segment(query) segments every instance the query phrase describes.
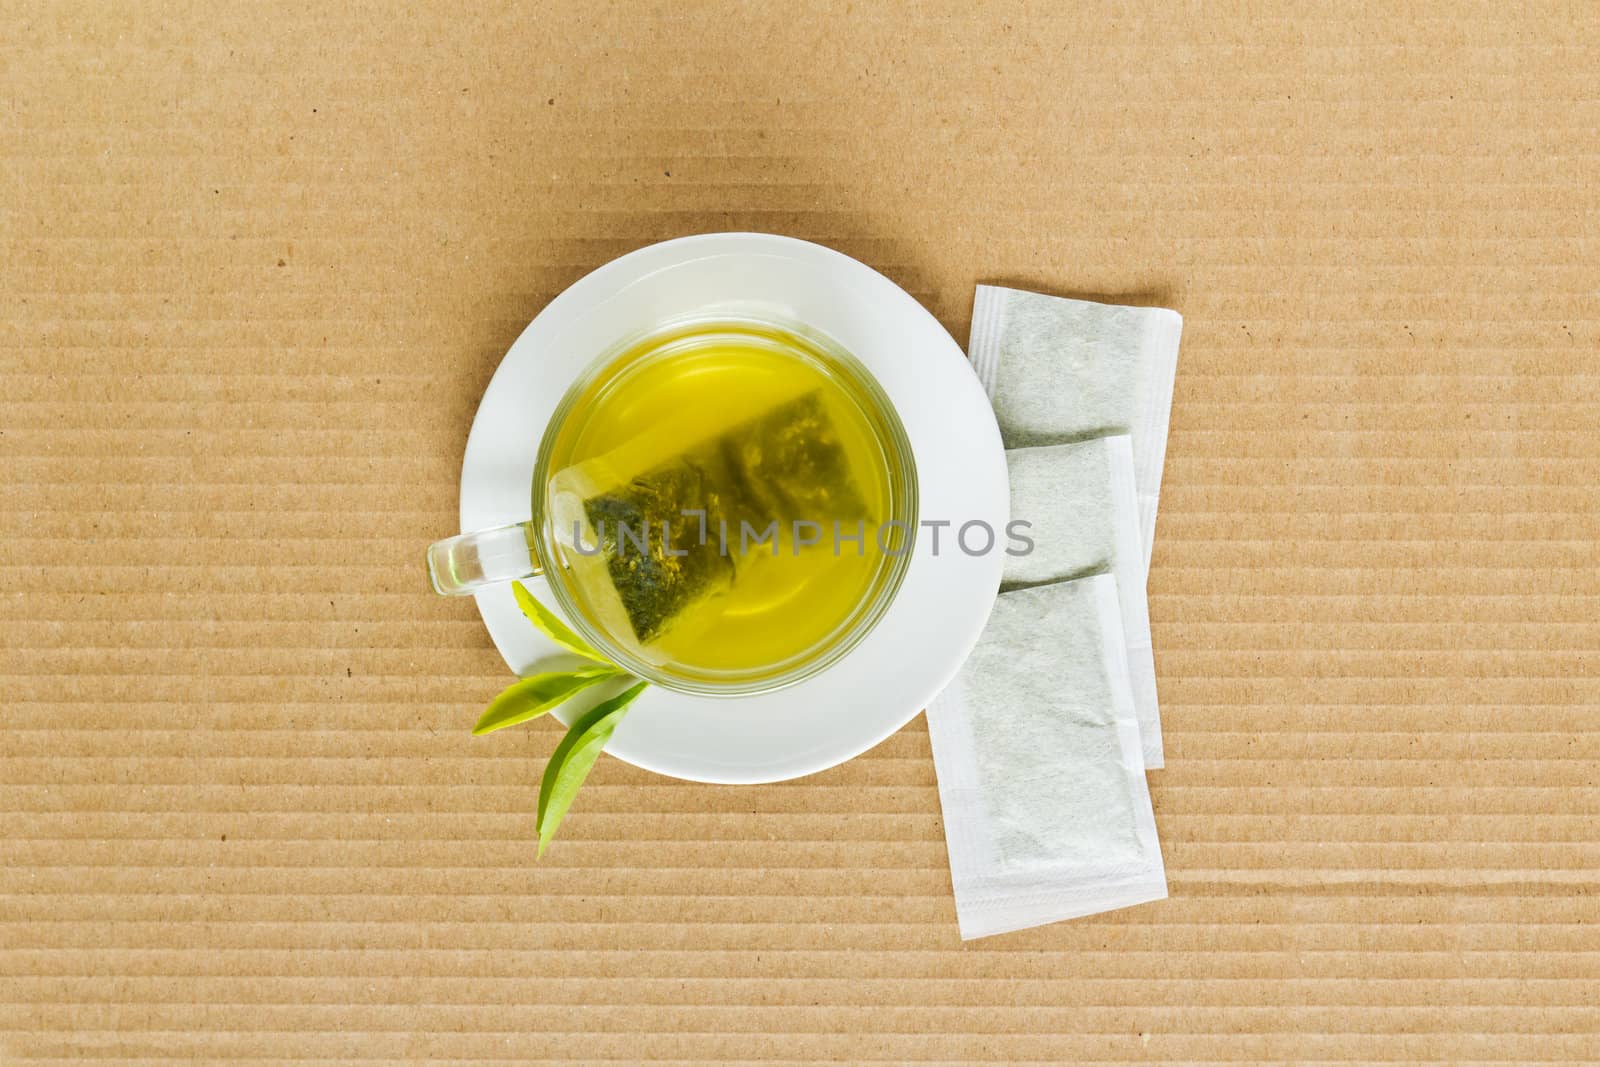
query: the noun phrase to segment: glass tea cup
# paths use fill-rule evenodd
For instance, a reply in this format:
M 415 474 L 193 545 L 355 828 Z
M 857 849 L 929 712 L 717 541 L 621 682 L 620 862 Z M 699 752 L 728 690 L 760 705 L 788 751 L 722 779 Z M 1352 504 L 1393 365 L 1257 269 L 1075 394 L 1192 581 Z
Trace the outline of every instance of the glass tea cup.
M 680 319 L 618 344 L 595 360 L 568 389 L 544 430 L 533 471 L 530 520 L 438 541 L 426 553 L 430 578 L 441 595 L 466 594 L 496 583 L 542 575 L 558 610 L 591 646 L 629 673 L 668 689 L 713 697 L 767 692 L 816 675 L 854 648 L 882 617 L 906 576 L 918 518 L 917 473 L 906 432 L 886 394 L 865 367 L 832 338 L 776 316 Z

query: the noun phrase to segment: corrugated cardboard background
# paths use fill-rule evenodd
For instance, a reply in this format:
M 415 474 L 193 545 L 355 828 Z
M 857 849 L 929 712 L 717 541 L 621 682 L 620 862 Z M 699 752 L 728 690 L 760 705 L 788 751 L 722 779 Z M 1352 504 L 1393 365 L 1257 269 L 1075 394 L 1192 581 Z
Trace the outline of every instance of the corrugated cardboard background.
M 6 4 L 0 17 L 0 661 L 0 1063 L 968 1062 L 1600 1061 L 1600 678 L 1600 78 L 1600 18 L 1581 2 L 1527 5 L 1215 5 L 493 5 Z M 867 756 L 819 777 L 760 789 L 677 784 L 604 760 L 546 862 L 533 864 L 531 807 L 553 724 L 474 740 L 467 728 L 507 676 L 471 606 L 426 592 L 420 548 L 454 528 L 458 463 L 475 401 L 509 342 L 546 300 L 594 266 L 657 238 L 731 227 L 790 232 L 859 256 L 909 288 L 963 340 L 976 280 L 1174 305 L 1187 317 L 1150 590 L 1169 762 L 1152 786 L 1172 884 L 1169 902 L 963 946 L 957 938 L 926 731 L 921 719 Z

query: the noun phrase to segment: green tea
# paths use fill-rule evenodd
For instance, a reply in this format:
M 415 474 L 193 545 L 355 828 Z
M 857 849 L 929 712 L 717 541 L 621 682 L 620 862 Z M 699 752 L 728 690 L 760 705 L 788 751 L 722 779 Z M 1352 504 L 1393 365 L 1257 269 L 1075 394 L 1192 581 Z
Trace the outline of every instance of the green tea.
M 743 675 L 784 666 L 823 646 L 863 609 L 900 539 L 879 539 L 892 514 L 893 478 L 879 426 L 843 371 L 793 338 L 765 331 L 721 329 L 650 344 L 650 352 L 626 352 L 584 389 L 552 446 L 547 504 L 576 600 L 597 627 L 653 663 L 703 676 Z

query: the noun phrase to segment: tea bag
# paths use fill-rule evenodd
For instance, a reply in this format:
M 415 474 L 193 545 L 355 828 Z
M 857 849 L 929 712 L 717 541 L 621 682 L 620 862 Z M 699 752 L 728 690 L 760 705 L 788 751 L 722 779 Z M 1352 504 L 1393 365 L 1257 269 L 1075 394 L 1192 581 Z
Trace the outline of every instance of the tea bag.
M 976 647 L 951 685 L 929 705 L 927 716 L 935 761 L 961 936 L 970 939 L 1164 898 L 1166 882 L 1143 765 L 1124 652 L 1115 577 L 1105 574 L 1001 594 Z
M 662 462 L 655 448 L 661 439 L 682 439 L 681 433 L 648 432 L 600 457 L 557 473 L 551 480 L 551 508 L 574 569 L 603 619 L 625 622 L 641 646 L 656 641 L 693 606 L 725 593 L 744 568 L 762 556 L 742 552 L 746 527 L 754 538 L 776 524 L 774 538 L 759 549 L 768 560 L 789 547 L 788 538 L 797 519 L 822 524 L 864 522 L 867 510 L 851 477 L 837 429 L 817 392 L 799 395 L 721 433 L 702 438 Z M 636 470 L 645 455 L 654 465 Z M 604 573 L 591 561 L 604 562 Z
M 1112 305 L 1050 296 L 1000 287 L 979 285 L 976 292 L 969 349 L 970 360 L 991 398 L 1006 448 L 1061 443 L 1123 433 L 1131 435 L 1144 565 L 1148 570 L 1168 429 L 1182 319 L 1169 309 Z
M 1012 519 L 1028 521 L 1033 548 L 1027 555 L 1007 556 L 1002 578 L 1004 588 L 1067 580 L 1106 571 L 1116 576 L 1124 648 L 1145 768 L 1160 768 L 1164 764 L 1145 578 L 1147 573 L 1139 534 L 1132 451 L 1129 435 L 1118 435 L 1069 444 L 1014 449 L 1007 452 Z

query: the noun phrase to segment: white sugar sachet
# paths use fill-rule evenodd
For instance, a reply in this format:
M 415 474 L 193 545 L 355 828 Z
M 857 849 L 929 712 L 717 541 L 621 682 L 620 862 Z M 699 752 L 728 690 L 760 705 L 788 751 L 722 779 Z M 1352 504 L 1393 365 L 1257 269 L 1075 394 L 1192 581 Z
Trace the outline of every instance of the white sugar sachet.
M 1111 572 L 1116 578 L 1124 647 L 1145 768 L 1164 766 L 1155 670 L 1146 595 L 1146 568 L 1140 535 L 1131 444 L 1127 434 L 1067 444 L 1014 449 L 1007 451 L 1012 521 L 1026 521 L 1031 552 L 1007 556 L 1002 578 L 1004 588 L 1063 581 L 1101 572 Z
M 1105 575 L 1002 593 L 978 643 L 952 684 L 931 703 L 927 711 L 961 935 L 970 939 L 1165 898 L 1166 882 L 1144 770 L 1123 645 L 1115 577 Z
M 1182 317 L 1168 309 L 1112 305 L 1050 296 L 1000 287 L 979 285 L 975 297 L 969 354 L 975 370 L 990 395 L 1006 448 L 1029 447 L 1124 433 L 1132 437 L 1143 556 L 1148 569 L 1170 414 Z

